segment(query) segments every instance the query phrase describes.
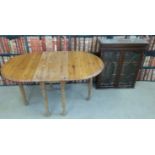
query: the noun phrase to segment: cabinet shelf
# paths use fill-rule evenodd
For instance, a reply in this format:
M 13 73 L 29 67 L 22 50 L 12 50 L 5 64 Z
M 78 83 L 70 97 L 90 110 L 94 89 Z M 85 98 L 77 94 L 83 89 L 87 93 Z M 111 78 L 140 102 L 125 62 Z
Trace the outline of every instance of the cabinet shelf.
M 0 53 L 0 56 L 12 56 L 21 55 L 19 53 Z
M 142 69 L 155 69 L 155 66 L 143 66 Z
M 154 56 L 155 58 L 155 51 L 145 51 L 144 54 L 146 56 Z

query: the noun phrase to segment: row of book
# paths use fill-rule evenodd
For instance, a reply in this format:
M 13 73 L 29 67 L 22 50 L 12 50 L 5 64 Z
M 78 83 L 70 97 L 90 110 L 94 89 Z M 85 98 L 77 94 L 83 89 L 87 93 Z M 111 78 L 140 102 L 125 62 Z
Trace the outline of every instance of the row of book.
M 155 57 L 151 56 L 145 56 L 144 63 L 143 62 L 143 67 L 155 67 Z
M 142 35 L 136 36 L 129 36 L 122 35 L 118 36 L 19 36 L 15 38 L 10 39 L 7 37 L 0 36 L 0 53 L 16 53 L 21 54 L 31 52 L 51 51 L 79 51 L 98 52 L 99 50 L 99 46 L 97 42 L 97 40 L 108 39 L 106 38 L 113 39 L 136 39 L 141 38 L 149 40 L 150 39 L 151 40 L 150 43 L 152 43 L 152 39 L 149 38 L 153 38 L 155 37 L 145 36 L 140 36 Z
M 149 54 L 145 56 L 143 64 L 143 68 L 139 70 L 139 73 L 138 80 L 145 81 L 155 81 L 155 57 L 153 56 L 149 56 Z M 145 37 L 148 41 L 149 45 L 147 51 L 150 52 L 150 51 L 153 52 L 155 51 L 155 36 L 145 36 Z
M 155 57 L 151 56 L 145 56 L 144 62 L 143 65 L 143 69 L 140 69 L 139 73 L 138 78 L 137 80 L 144 81 L 154 81 L 155 79 Z
M 149 43 L 148 51 L 154 51 L 155 49 L 155 36 L 149 36 L 147 39 Z
M 155 81 L 155 69 L 140 69 L 139 72 L 138 79 L 136 80 L 145 81 Z
M 0 53 L 16 53 L 21 54 L 34 52 L 49 51 L 83 51 L 94 52 L 98 52 L 99 48 L 97 42 L 98 39 L 101 39 L 105 36 L 101 37 L 103 36 L 66 36 L 23 36 L 13 39 L 9 39 L 6 37 L 0 37 Z

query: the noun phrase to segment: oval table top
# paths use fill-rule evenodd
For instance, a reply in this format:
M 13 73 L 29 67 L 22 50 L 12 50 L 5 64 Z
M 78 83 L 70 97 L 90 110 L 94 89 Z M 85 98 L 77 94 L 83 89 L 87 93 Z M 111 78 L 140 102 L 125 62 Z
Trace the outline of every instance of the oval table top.
M 12 58 L 6 63 L 2 66 L 2 74 L 6 79 L 17 82 L 57 82 L 64 81 L 81 80 L 88 79 L 94 77 L 100 73 L 103 69 L 104 65 L 101 59 L 98 57 L 94 55 L 87 52 L 83 52 L 75 51 L 77 52 L 67 51 L 59 51 L 57 52 L 39 52 L 24 54 L 25 55 L 16 56 Z

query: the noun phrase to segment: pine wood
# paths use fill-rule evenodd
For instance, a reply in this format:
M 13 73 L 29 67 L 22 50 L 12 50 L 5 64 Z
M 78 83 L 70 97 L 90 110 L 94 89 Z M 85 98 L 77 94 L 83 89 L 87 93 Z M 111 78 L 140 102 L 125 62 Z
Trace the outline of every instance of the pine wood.
M 28 105 L 28 101 L 26 97 L 26 93 L 25 92 L 24 87 L 20 82 L 19 87 L 20 91 L 25 105 Z
M 48 103 L 48 99 L 46 90 L 45 83 L 44 82 L 40 82 L 40 85 L 42 93 L 44 99 L 45 109 L 45 116 L 48 116 L 52 114 L 49 112 Z
M 61 83 L 61 98 L 62 110 L 61 114 L 64 115 L 65 115 L 66 111 L 66 105 L 65 92 L 65 82 L 63 80 Z
M 85 52 L 64 52 L 60 51 L 62 52 L 47 52 L 39 53 L 39 52 L 21 55 L 10 59 L 7 63 L 2 66 L 2 74 L 6 79 L 17 82 L 55 82 L 64 81 L 81 80 L 88 79 L 97 75 L 101 72 L 104 66 L 102 60 L 96 56 L 92 54 Z
M 92 84 L 93 80 L 91 77 L 88 81 L 88 95 L 87 100 L 90 100 L 92 92 L 92 88 L 91 90 L 92 87 Z

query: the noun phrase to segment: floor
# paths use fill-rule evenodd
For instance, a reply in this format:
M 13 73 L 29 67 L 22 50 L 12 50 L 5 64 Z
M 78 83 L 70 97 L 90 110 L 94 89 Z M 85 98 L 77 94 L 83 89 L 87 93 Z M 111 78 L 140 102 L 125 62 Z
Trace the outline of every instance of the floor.
M 84 118 L 95 118 L 93 119 L 100 118 L 98 119 L 105 118 L 112 118 L 116 119 L 123 118 L 155 118 L 155 82 L 137 82 L 135 88 L 121 89 L 97 89 L 93 88 L 93 94 L 91 100 L 88 101 L 85 99 L 87 95 L 87 84 L 67 84 L 66 87 L 67 109 L 67 113 L 65 116 L 61 116 L 60 113 L 61 108 L 60 103 L 60 89 L 58 84 L 52 86 L 48 84 L 47 88 L 49 100 L 49 108 L 52 113 L 51 117 L 46 117 L 43 115 L 44 109 L 43 99 L 40 92 L 39 86 L 24 86 L 29 99 L 29 105 L 25 106 L 23 102 L 17 86 L 4 87 L 0 87 L 0 118 L 10 118 L 8 119 L 15 118 L 19 119 L 30 118 L 41 118 L 45 119 L 58 118 L 64 119 L 68 118 L 72 119 L 79 118 L 79 119 Z

